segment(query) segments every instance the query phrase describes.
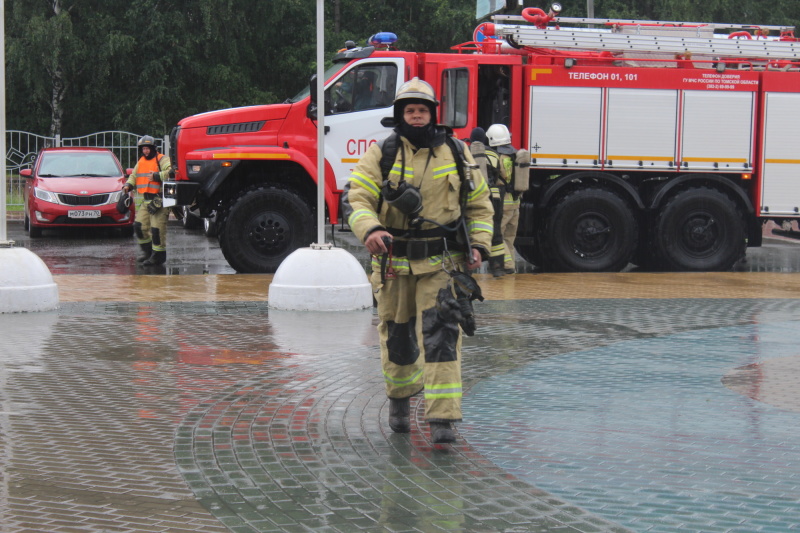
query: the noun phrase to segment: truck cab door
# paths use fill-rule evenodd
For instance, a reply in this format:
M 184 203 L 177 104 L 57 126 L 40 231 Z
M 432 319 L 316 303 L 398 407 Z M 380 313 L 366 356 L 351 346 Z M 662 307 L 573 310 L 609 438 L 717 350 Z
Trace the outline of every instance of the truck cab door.
M 502 123 L 509 127 L 512 133 L 512 139 L 520 139 L 521 113 L 511 111 L 518 107 L 522 96 L 513 80 L 519 79 L 521 67 L 521 56 L 511 55 L 477 55 L 454 59 L 451 55 L 441 59 L 438 54 L 430 54 L 431 60 L 426 66 L 426 71 L 429 75 L 426 79 L 435 89 L 440 102 L 439 122 L 452 128 L 458 138 L 468 137 L 474 127 L 479 126 L 487 129 L 491 124 Z
M 432 63 L 428 65 L 429 72 L 435 76 L 425 78 L 434 88 L 440 101 L 438 123 L 452 127 L 458 137 L 465 137 L 458 130 L 467 131 L 467 137 L 475 119 L 473 110 L 474 106 L 470 101 L 474 100 L 475 88 L 475 77 L 472 73 L 471 65 L 457 61 L 449 61 L 445 63 Z
M 376 58 L 358 61 L 329 81 L 326 87 L 324 98 L 326 135 L 325 136 L 325 151 L 326 161 L 334 171 L 337 189 L 343 189 L 353 168 L 370 145 L 388 136 L 392 130 L 381 125 L 381 119 L 393 116 L 393 102 L 398 86 L 404 82 L 403 58 Z

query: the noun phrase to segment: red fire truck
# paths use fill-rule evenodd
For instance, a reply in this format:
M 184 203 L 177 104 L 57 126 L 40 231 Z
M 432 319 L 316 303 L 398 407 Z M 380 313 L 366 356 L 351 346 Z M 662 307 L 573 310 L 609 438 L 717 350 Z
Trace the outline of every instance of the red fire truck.
M 561 17 L 556 3 L 549 12 L 527 7 L 520 16 L 498 16 L 476 28 L 473 41 L 453 47 L 453 53 L 417 53 L 395 50 L 392 33 L 375 34 L 363 48 L 351 43 L 337 54 L 325 75 L 325 93 L 318 99 L 309 88 L 284 103 L 214 111 L 183 119 L 171 134 L 171 153 L 177 177 L 165 185 L 165 201 L 174 205 L 192 205 L 204 217 L 216 212 L 221 250 L 233 268 L 241 272 L 272 272 L 290 252 L 311 242 L 316 234 L 316 114 L 325 112 L 325 203 L 329 222 L 338 223 L 340 194 L 354 165 L 370 144 L 390 134 L 382 119 L 391 116 L 392 97 L 400 84 L 416 76 L 431 83 L 441 102 L 438 121 L 452 128 L 456 137 L 466 138 L 474 127 L 503 123 L 511 129 L 513 145 L 531 152 L 530 189 L 522 195 L 520 225 L 515 247 L 523 258 L 549 271 L 617 271 L 632 263 L 664 270 L 724 271 L 744 256 L 747 247 L 761 245 L 762 226 L 768 219 L 783 223 L 800 217 L 800 130 L 795 123 L 800 114 L 800 46 L 791 27 L 575 18 Z

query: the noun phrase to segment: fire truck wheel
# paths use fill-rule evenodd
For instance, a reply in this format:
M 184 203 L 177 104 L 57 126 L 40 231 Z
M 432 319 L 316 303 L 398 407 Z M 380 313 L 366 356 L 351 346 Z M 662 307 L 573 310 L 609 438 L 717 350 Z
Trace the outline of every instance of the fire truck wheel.
M 194 213 L 190 210 L 188 206 L 182 206 L 181 209 L 183 216 L 180 222 L 182 226 L 186 229 L 198 229 L 201 225 L 201 219 Z
M 268 186 L 257 186 L 247 190 L 233 202 L 219 229 L 219 241 L 221 250 L 228 263 L 239 273 L 274 273 L 284 259 L 296 249 L 310 245 L 314 237 L 315 226 L 310 208 L 297 194 L 290 190 Z
M 536 221 L 534 203 L 527 201 L 524 198 L 520 204 L 520 212 L 517 235 L 514 246 L 518 254 L 526 261 L 536 266 L 543 267 L 542 254 L 541 246 L 537 243 L 542 242 L 538 236 L 539 226 Z
M 215 213 L 210 216 L 203 219 L 204 234 L 208 237 L 217 237 L 218 233 L 217 223 Z
M 696 187 L 678 193 L 664 206 L 656 220 L 655 231 L 655 247 L 658 258 L 663 269 L 683 271 L 712 271 L 729 270 L 733 264 L 744 256 L 746 249 L 746 231 L 744 219 L 735 202 L 727 195 L 721 191 L 706 187 Z
M 538 248 L 534 245 L 525 245 L 515 244 L 515 249 L 519 256 L 529 263 L 537 266 L 542 264 L 542 260 L 541 255 Z
M 619 271 L 629 263 L 637 246 L 638 238 L 638 224 L 630 206 L 623 198 L 611 191 L 600 188 L 588 188 L 574 191 L 568 194 L 557 203 L 548 216 L 545 228 L 545 239 L 548 249 L 545 256 L 552 269 L 560 271 L 599 272 L 608 272 Z

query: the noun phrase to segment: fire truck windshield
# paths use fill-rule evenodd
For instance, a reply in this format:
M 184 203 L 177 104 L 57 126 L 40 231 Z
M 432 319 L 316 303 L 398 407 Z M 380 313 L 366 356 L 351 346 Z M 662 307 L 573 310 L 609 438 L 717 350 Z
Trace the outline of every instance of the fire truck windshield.
M 284 103 L 295 103 L 300 101 L 309 96 L 310 92 L 310 88 L 308 82 L 305 87 L 301 91 L 291 98 L 287 99 Z M 342 69 L 343 65 L 341 63 L 337 63 L 327 68 L 324 74 L 324 77 L 327 84 L 327 80 L 328 80 Z

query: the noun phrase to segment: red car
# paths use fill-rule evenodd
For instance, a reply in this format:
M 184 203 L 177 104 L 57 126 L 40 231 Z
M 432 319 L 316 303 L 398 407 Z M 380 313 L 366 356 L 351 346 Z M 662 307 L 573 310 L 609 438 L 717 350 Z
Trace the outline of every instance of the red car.
M 117 210 L 117 203 L 122 193 L 122 188 L 127 178 L 116 156 L 109 149 L 86 147 L 66 147 L 62 148 L 45 148 L 38 153 L 33 169 L 24 169 L 19 173 L 25 178 L 24 191 L 25 200 L 24 213 L 24 224 L 31 237 L 39 237 L 44 229 L 70 227 L 98 227 L 119 228 L 124 236 L 133 236 L 134 209 L 132 204 L 128 213 L 122 214 Z

